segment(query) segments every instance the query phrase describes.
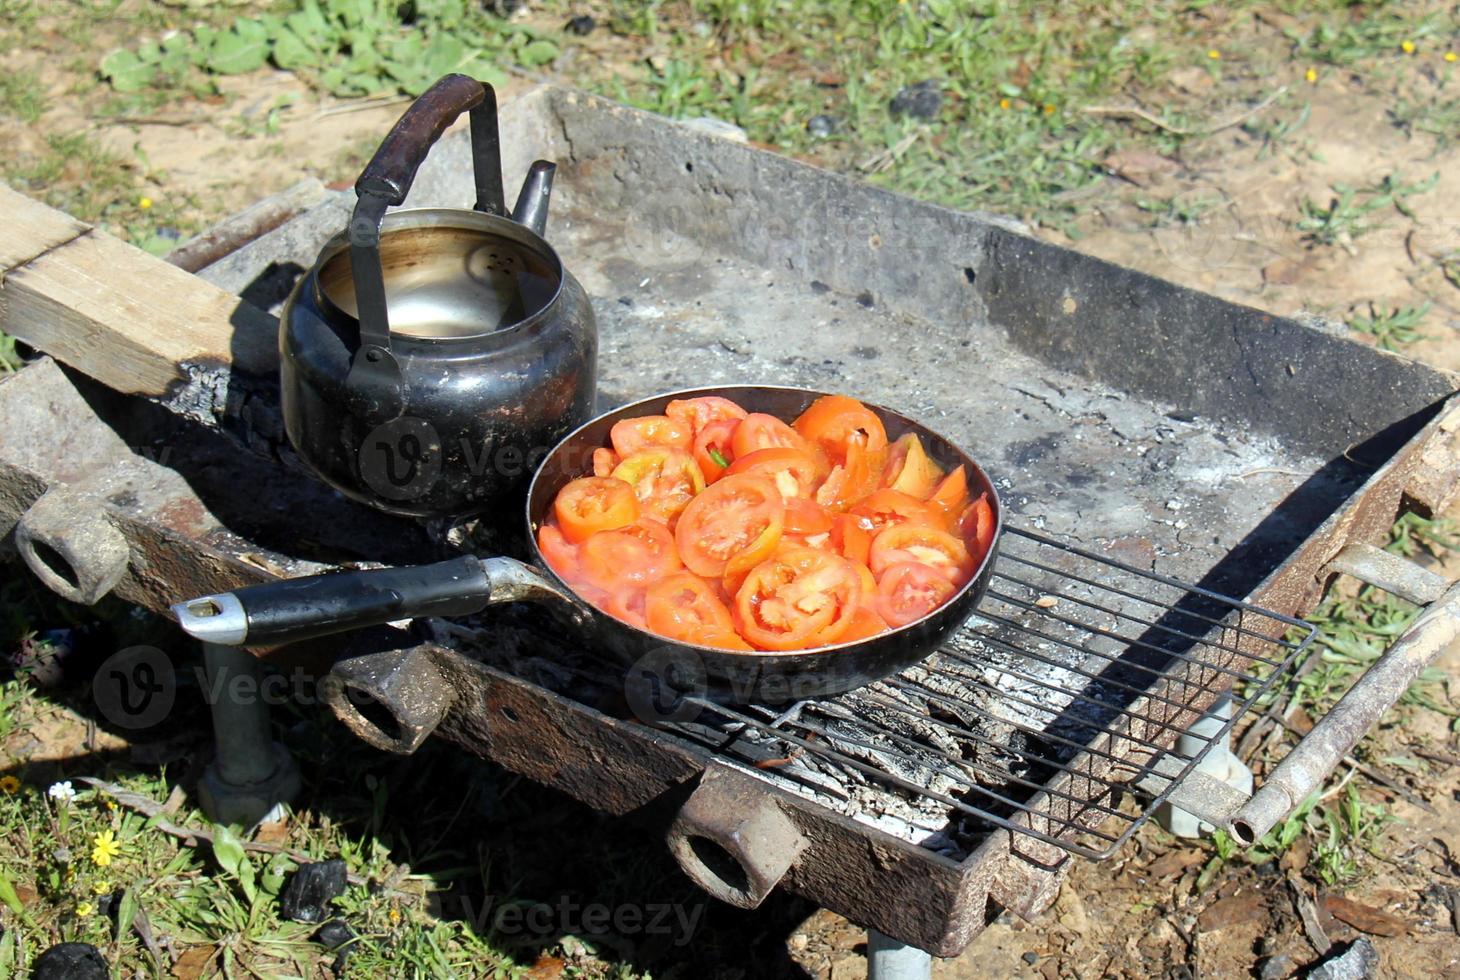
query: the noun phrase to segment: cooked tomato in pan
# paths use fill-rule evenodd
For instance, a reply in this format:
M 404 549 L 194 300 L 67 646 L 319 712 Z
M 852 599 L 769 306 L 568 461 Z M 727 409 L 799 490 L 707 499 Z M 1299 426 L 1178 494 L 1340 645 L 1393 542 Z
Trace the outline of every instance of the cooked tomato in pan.
M 631 625 L 673 640 L 729 650 L 791 651 L 865 639 L 924 618 L 949 600 L 972 576 L 993 543 L 996 520 L 986 496 L 971 499 L 963 466 L 945 472 L 911 432 L 890 443 L 878 414 L 848 396 L 824 396 L 793 421 L 751 412 L 722 396 L 673 400 L 661 415 L 620 420 L 611 428 L 609 445 L 594 449 L 591 472 L 564 485 L 538 535 L 539 550 L 555 573 L 599 609 Z

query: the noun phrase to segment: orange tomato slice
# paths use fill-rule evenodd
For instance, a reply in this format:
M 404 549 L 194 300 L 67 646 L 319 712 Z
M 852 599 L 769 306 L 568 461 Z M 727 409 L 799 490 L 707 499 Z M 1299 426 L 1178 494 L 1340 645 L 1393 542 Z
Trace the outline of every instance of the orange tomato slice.
M 657 520 L 642 518 L 627 527 L 595 533 L 581 545 L 581 564 L 583 576 L 592 584 L 615 594 L 628 586 L 645 586 L 682 567 L 676 552 L 674 538 L 667 526 Z
M 804 497 L 794 497 L 786 499 L 785 532 L 810 536 L 826 534 L 833 529 L 833 517 L 823 508 L 812 500 Z
M 693 444 L 693 454 L 702 471 L 706 483 L 712 483 L 722 475 L 734 459 L 732 444 L 734 434 L 739 424 L 738 420 L 711 421 L 699 429 Z
M 981 561 L 992 545 L 995 531 L 995 516 L 986 494 L 981 494 L 979 498 L 971 503 L 960 516 L 956 525 L 957 530 L 966 543 L 975 562 Z
M 636 498 L 634 488 L 621 479 L 594 476 L 569 481 L 559 492 L 554 502 L 554 512 L 563 535 L 571 542 L 580 543 L 597 531 L 615 529 L 634 522 L 639 516 L 639 502 Z
M 869 554 L 869 567 L 880 582 L 884 572 L 893 565 L 910 562 L 922 563 L 930 566 L 955 585 L 962 585 L 972 574 L 974 563 L 963 541 L 947 532 L 923 525 L 900 523 L 883 529 L 873 538 Z
M 870 449 L 862 445 L 862 438 L 859 433 L 850 437 L 843 462 L 834 466 L 824 482 L 816 491 L 815 498 L 818 503 L 830 510 L 845 510 L 874 491 L 882 474 L 886 447 Z
M 629 485 L 643 512 L 672 526 L 686 506 L 705 486 L 703 473 L 693 457 L 683 450 L 652 446 L 625 457 L 613 471 L 613 477 Z
M 847 396 L 829 395 L 817 399 L 793 424 L 794 430 L 809 442 L 821 446 L 834 461 L 844 458 L 855 436 L 865 449 L 876 451 L 888 445 L 885 427 L 877 415 L 860 402 Z
M 875 609 L 864 602 L 856 610 L 845 632 L 842 633 L 837 642 L 842 643 L 865 639 L 887 632 L 891 627 Z
M 847 511 L 856 517 L 859 526 L 874 535 L 889 526 L 900 523 L 913 523 L 939 527 L 944 523 L 942 514 L 920 500 L 906 493 L 891 489 L 881 489 L 864 498 Z
M 902 562 L 887 567 L 881 576 L 877 587 L 876 610 L 887 623 L 895 627 L 905 625 L 922 618 L 940 606 L 955 593 L 956 587 L 939 570 L 920 562 Z
M 726 472 L 730 474 L 753 472 L 769 476 L 775 483 L 783 498 L 789 500 L 798 497 L 810 498 L 815 491 L 820 475 L 816 461 L 807 452 L 787 447 L 774 447 L 758 450 L 736 458 Z
M 628 624 L 641 629 L 648 628 L 646 624 L 646 590 L 641 587 L 630 587 L 606 594 L 598 605 L 603 611 Z
M 862 598 L 863 582 L 853 563 L 823 550 L 795 548 L 780 552 L 751 570 L 735 597 L 735 611 L 741 635 L 757 648 L 769 650 L 786 650 L 835 643 L 850 625 Z
M 703 396 L 695 398 L 671 400 L 665 408 L 664 414 L 689 426 L 696 435 L 708 424 L 723 421 L 738 421 L 746 418 L 748 413 L 737 404 L 730 400 L 719 396 Z
M 675 532 L 680 557 L 691 571 L 708 578 L 720 578 L 733 557 L 758 561 L 770 554 L 781 536 L 784 527 L 785 505 L 774 483 L 768 478 L 753 473 L 722 477 L 693 499 L 681 514 Z
M 646 592 L 645 615 L 648 629 L 660 635 L 689 642 L 698 642 L 701 636 L 735 632 L 730 611 L 717 595 L 714 588 L 700 577 L 689 572 L 681 572 L 666 577 L 652 584 Z
M 887 487 L 899 491 L 920 500 L 927 500 L 944 476 L 943 470 L 926 455 L 919 438 L 915 433 L 907 433 L 891 445 L 882 483 Z
M 751 413 L 741 421 L 734 434 L 732 448 L 737 459 L 762 449 L 775 448 L 791 448 L 808 452 L 808 443 L 795 430 L 779 419 L 763 413 Z
M 540 528 L 538 534 L 538 547 L 549 567 L 563 580 L 570 583 L 581 576 L 580 559 L 580 549 L 569 541 L 558 526 L 552 523 L 544 523 Z
M 857 517 L 850 514 L 840 514 L 835 517 L 830 535 L 830 542 L 844 557 L 853 562 L 865 565 L 868 561 L 872 537 L 870 533 L 862 527 Z
M 663 446 L 688 451 L 692 448 L 693 433 L 689 425 L 682 421 L 663 416 L 643 416 L 616 422 L 610 430 L 610 439 L 614 450 L 622 459 L 651 446 Z
M 939 507 L 947 514 L 955 515 L 961 512 L 967 504 L 968 492 L 965 468 L 960 464 L 939 483 L 927 500 L 929 504 Z
M 592 456 L 593 475 L 597 477 L 609 477 L 620 460 L 616 453 L 609 449 L 600 447 L 594 450 Z

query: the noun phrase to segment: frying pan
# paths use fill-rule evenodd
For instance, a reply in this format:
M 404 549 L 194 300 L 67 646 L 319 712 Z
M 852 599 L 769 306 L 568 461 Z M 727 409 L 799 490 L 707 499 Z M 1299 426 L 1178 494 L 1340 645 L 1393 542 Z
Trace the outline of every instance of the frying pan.
M 987 590 L 1002 533 L 1002 506 L 992 481 L 972 458 L 939 434 L 895 411 L 868 404 L 883 422 L 890 442 L 907 433 L 917 434 L 929 456 L 942 467 L 965 466 L 970 495 L 986 494 L 995 514 L 995 539 L 972 576 L 948 601 L 923 618 L 874 637 L 820 648 L 785 652 L 748 652 L 719 649 L 671 640 L 618 620 L 582 599 L 549 568 L 537 546 L 535 532 L 550 513 L 555 496 L 568 481 L 590 473 L 592 450 L 608 445 L 610 428 L 621 419 L 661 414 L 670 400 L 714 395 L 728 398 L 750 411 L 792 420 L 826 393 L 802 388 L 767 386 L 731 386 L 684 390 L 652 396 L 595 418 L 568 435 L 545 455 L 529 486 L 526 505 L 528 564 L 508 557 L 464 557 L 429 565 L 334 573 L 268 583 L 186 601 L 172 606 L 181 626 L 198 639 L 228 645 L 271 646 L 415 617 L 468 615 L 500 602 L 542 601 L 566 613 L 586 645 L 612 654 L 635 674 L 650 673 L 678 692 L 693 690 L 720 702 L 774 704 L 844 692 L 890 675 L 925 658 L 966 621 Z

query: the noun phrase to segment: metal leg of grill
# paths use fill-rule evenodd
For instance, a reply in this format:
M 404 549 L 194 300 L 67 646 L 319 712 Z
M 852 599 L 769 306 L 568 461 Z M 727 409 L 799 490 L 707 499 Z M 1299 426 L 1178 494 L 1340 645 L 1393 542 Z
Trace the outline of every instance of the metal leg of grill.
M 1251 796 L 1254 784 L 1252 773 L 1231 750 L 1230 732 L 1226 732 L 1207 752 L 1195 770 L 1239 792 L 1243 798 Z M 1200 753 L 1231 718 L 1234 706 L 1231 696 L 1223 696 L 1176 741 L 1175 754 L 1184 759 L 1192 758 Z M 1214 833 L 1215 826 L 1176 804 L 1180 797 L 1178 792 L 1157 811 L 1157 821 L 1173 835 L 1185 838 L 1200 838 Z
M 257 660 L 243 648 L 204 644 L 203 651 L 217 753 L 199 782 L 199 796 L 204 812 L 216 823 L 250 825 L 275 817 L 283 803 L 291 801 L 300 789 L 300 775 L 292 757 L 284 746 L 270 740 L 268 706 L 263 697 L 261 666 Z
M 868 929 L 868 980 L 930 980 L 932 971 L 932 956 L 923 950 L 890 938 L 875 930 Z

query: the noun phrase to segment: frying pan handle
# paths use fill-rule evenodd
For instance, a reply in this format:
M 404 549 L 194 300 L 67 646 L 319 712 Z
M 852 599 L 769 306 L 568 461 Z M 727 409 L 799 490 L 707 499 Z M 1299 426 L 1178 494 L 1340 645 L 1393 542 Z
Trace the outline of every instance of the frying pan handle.
M 270 646 L 295 642 L 404 619 L 469 615 L 497 603 L 521 601 L 545 602 L 560 606 L 581 623 L 587 614 L 581 605 L 540 573 L 515 559 L 464 557 L 436 564 L 333 573 L 271 582 L 189 600 L 171 607 L 183 629 L 200 640 L 223 645 Z
M 506 214 L 501 164 L 496 96 L 492 86 L 458 73 L 441 78 L 409 107 L 393 127 L 356 181 L 357 202 L 348 229 L 352 273 L 361 339 L 352 360 L 345 384 L 355 413 L 375 425 L 400 416 L 404 408 L 403 377 L 391 349 L 383 274 L 379 253 L 381 225 L 387 208 L 403 203 L 428 152 L 449 125 L 463 112 L 471 112 L 471 138 L 477 210 L 501 216 Z

